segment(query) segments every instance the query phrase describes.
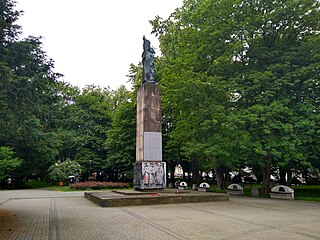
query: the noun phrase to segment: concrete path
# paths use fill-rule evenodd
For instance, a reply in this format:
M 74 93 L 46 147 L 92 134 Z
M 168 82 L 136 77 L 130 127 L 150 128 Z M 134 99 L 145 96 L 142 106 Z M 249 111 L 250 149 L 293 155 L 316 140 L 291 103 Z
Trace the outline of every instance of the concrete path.
M 7 201 L 11 199 L 25 199 L 25 198 L 29 199 L 50 198 L 72 197 L 77 197 L 84 196 L 84 192 L 79 191 L 69 192 L 64 192 L 49 190 L 3 190 L 5 191 L 0 191 L 0 205 Z
M 0 209 L 14 212 L 19 221 L 8 237 L 0 239 L 47 239 L 51 240 L 68 239 L 95 239 L 140 239 L 156 240 L 167 239 L 235 239 L 240 240 L 251 239 L 320 239 L 320 204 L 310 202 L 263 199 L 244 197 L 233 197 L 227 202 L 217 202 L 186 204 L 176 204 L 114 208 L 102 208 L 87 200 L 83 196 L 83 192 L 60 192 L 40 190 L 23 190 L 19 191 L 0 191 Z

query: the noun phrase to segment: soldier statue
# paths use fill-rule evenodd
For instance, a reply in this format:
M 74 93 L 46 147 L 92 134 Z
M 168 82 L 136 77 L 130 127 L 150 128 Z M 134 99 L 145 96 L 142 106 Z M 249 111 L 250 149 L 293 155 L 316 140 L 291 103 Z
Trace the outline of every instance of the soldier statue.
M 155 52 L 153 48 L 151 46 L 150 41 L 145 38 L 145 36 L 143 36 L 143 51 L 144 49 L 142 56 L 143 72 L 142 83 L 148 82 L 155 83 L 155 79 L 154 62 L 154 56 Z

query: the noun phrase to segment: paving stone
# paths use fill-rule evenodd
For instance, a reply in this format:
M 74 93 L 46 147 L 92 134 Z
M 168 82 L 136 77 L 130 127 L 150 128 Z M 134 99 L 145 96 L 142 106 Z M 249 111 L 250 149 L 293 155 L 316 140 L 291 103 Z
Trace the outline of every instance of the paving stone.
M 172 239 L 237 239 L 241 240 L 254 239 L 319 239 L 320 233 L 320 204 L 316 203 L 300 201 L 291 201 L 243 197 L 232 197 L 226 202 L 215 202 L 138 206 L 114 208 L 102 208 L 86 199 L 78 192 L 64 193 L 40 190 L 30 191 L 0 191 L 1 199 L 7 200 L 0 202 L 0 208 L 13 212 L 18 217 L 19 221 L 8 238 L 0 238 L 12 240 L 33 239 L 47 239 L 51 240 L 62 239 L 93 239 L 97 240 L 112 239 L 149 239 L 153 240 Z

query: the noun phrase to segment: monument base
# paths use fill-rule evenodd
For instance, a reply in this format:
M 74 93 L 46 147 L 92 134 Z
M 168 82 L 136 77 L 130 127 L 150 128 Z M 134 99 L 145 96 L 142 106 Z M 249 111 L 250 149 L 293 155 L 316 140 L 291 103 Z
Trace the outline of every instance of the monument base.
M 155 161 L 140 161 L 135 163 L 134 164 L 134 178 L 133 187 L 138 190 L 161 189 L 167 188 L 166 187 L 166 164 L 165 162 Z
M 106 191 L 92 192 L 92 191 L 84 193 L 85 198 L 97 204 L 102 207 L 118 207 L 131 206 L 146 205 L 167 204 L 190 203 L 209 202 L 224 201 L 228 201 L 230 197 L 226 194 L 209 192 L 187 191 L 185 190 L 169 189 L 164 190 L 142 191 L 125 190 L 119 191 Z

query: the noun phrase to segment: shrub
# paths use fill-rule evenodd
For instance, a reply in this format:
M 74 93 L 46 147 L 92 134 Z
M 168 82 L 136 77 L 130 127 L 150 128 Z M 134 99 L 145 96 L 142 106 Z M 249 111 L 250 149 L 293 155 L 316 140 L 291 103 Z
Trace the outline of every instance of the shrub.
M 2 147 L 4 146 L 0 147 L 0 181 L 10 174 L 11 173 L 22 164 L 22 160 L 14 157 L 15 154 L 12 148 L 8 147 Z
M 66 160 L 66 161 L 53 164 L 48 170 L 49 174 L 49 179 L 54 182 L 59 181 L 63 181 L 67 180 L 70 175 L 80 175 L 83 170 L 83 169 L 76 161 Z
M 85 190 L 90 189 L 94 190 L 116 188 L 128 188 L 129 186 L 129 184 L 128 183 L 118 182 L 81 182 L 77 183 L 71 184 L 70 188 L 72 189 L 79 190 Z

